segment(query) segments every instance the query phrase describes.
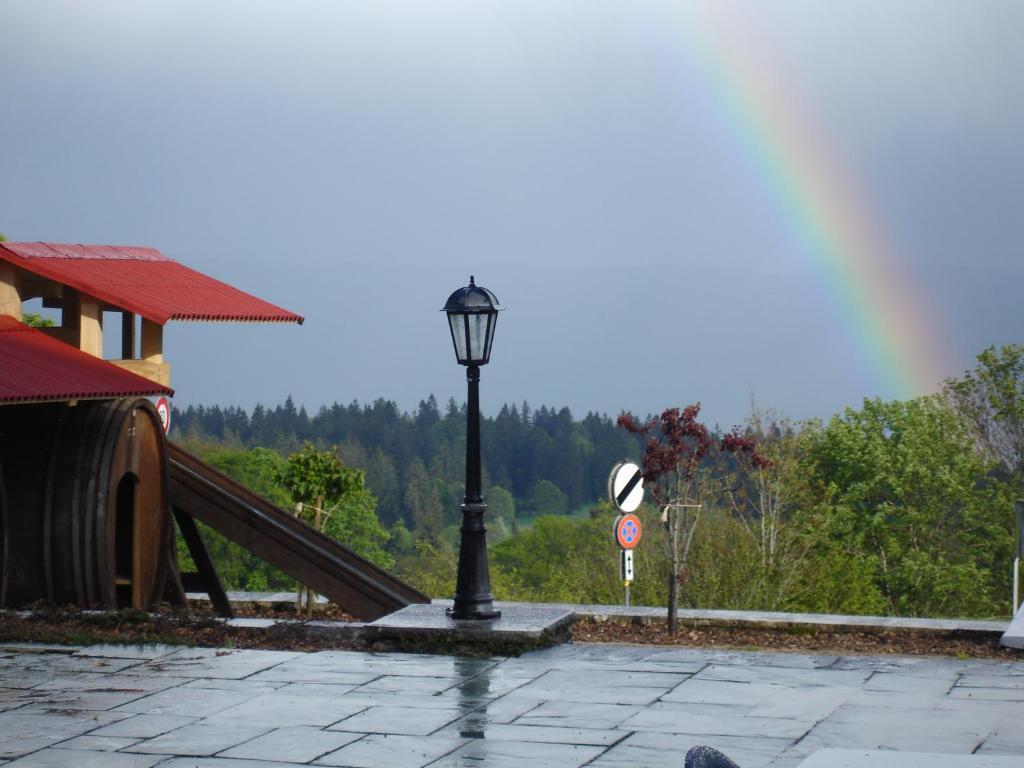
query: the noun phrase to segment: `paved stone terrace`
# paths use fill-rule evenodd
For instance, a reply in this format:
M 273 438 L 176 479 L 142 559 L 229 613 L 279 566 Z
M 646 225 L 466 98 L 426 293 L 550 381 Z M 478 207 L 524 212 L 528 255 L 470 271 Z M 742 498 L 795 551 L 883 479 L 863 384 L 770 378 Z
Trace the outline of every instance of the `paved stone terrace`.
M 302 653 L 153 647 L 34 648 L 32 652 L 0 645 L 0 762 L 9 766 L 276 768 L 299 764 L 384 768 L 522 767 L 679 768 L 687 748 L 700 742 L 720 748 L 745 768 L 789 768 L 823 747 L 1020 755 L 1024 758 L 1024 663 L 881 657 L 847 657 L 571 644 L 512 658 L 478 659 L 426 655 L 341 652 Z

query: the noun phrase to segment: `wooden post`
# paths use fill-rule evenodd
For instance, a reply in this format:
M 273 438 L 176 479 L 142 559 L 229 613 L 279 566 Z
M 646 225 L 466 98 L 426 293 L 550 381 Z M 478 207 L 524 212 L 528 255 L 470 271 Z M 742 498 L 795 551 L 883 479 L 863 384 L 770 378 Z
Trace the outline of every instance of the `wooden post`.
M 141 340 L 140 359 L 155 363 L 163 363 L 163 326 L 144 317 L 141 323 Z
M 80 330 L 79 348 L 84 352 L 99 358 L 103 358 L 102 307 L 97 300 L 89 298 L 80 302 L 80 310 L 79 314 Z
M 122 312 L 122 344 L 121 357 L 125 360 L 130 360 L 135 358 L 135 314 L 124 309 Z
M 15 267 L 10 264 L 0 263 L 0 315 L 11 315 L 20 321 L 22 317 L 22 310 L 21 299 L 18 284 L 18 275 Z

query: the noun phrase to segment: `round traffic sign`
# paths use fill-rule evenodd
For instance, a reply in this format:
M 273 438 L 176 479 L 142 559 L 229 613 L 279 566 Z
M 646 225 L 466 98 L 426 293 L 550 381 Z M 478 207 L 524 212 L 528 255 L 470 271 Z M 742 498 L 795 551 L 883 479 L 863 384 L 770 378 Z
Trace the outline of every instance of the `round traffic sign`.
M 156 403 L 156 409 L 161 421 L 161 423 L 165 436 L 169 432 L 171 421 L 171 408 L 170 403 L 166 397 L 160 397 Z
M 636 547 L 640 540 L 642 535 L 642 528 L 640 520 L 635 514 L 625 514 L 616 518 L 614 528 L 614 534 L 616 542 L 622 549 L 632 549 Z
M 623 461 L 615 465 L 610 474 L 608 484 L 608 492 L 610 500 L 623 513 L 632 513 L 639 507 L 644 495 L 643 476 L 640 467 L 633 462 Z

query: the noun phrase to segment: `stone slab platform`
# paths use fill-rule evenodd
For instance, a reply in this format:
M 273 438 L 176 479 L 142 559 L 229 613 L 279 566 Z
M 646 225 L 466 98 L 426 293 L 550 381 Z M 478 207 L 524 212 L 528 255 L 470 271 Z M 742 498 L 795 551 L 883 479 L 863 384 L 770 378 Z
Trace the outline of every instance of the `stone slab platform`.
M 530 650 L 564 642 L 569 639 L 571 626 L 575 619 L 574 612 L 568 608 L 539 604 L 517 603 L 496 603 L 495 607 L 501 611 L 501 616 L 493 620 L 454 620 L 445 613 L 452 601 L 435 601 L 429 604 L 412 605 L 362 626 L 360 638 L 371 644 L 380 641 L 395 641 L 400 647 L 417 648 L 424 645 L 476 646 L 489 653 Z

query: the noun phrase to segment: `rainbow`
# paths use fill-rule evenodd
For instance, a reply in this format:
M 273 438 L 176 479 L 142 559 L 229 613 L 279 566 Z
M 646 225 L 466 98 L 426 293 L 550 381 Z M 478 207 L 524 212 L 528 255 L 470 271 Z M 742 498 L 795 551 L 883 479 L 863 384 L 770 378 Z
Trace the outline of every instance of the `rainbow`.
M 672 26 L 681 26 L 700 81 L 748 161 L 774 191 L 779 204 L 804 247 L 810 267 L 815 271 L 861 364 L 871 371 L 880 390 L 876 395 L 902 399 L 935 391 L 950 368 L 947 354 L 938 350 L 939 324 L 925 297 L 899 269 L 895 251 L 867 200 L 860 193 L 853 175 L 843 166 L 842 153 L 833 147 L 777 68 L 783 57 L 768 49 L 766 40 L 744 28 L 744 20 L 738 12 L 725 17 L 729 4 L 715 0 L 705 3 L 671 3 L 679 12 Z

